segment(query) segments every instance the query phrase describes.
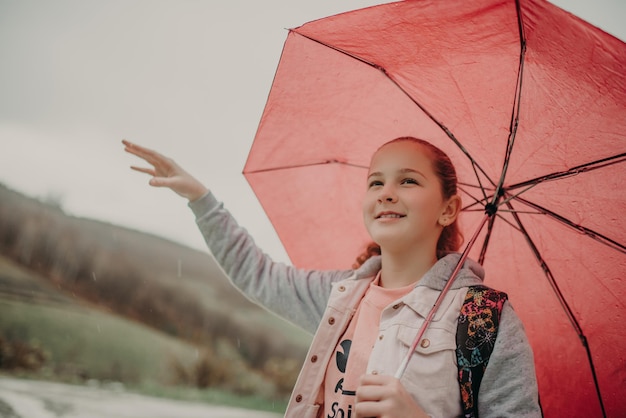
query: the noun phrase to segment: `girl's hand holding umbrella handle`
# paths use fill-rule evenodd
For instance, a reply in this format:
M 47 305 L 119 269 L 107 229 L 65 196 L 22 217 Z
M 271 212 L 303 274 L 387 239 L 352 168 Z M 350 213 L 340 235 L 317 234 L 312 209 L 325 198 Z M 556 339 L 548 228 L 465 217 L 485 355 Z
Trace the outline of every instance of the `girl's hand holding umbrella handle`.
M 208 189 L 199 181 L 184 170 L 173 160 L 153 150 L 139 146 L 126 140 L 123 140 L 125 151 L 140 158 L 153 166 L 150 168 L 131 166 L 131 169 L 153 176 L 148 183 L 155 187 L 165 187 L 169 188 L 181 196 L 187 198 L 190 202 L 196 200 L 208 192 Z
M 357 418 L 428 418 L 430 417 L 415 401 L 400 381 L 399 379 L 391 376 L 368 374 L 361 377 L 360 384 L 356 391 L 356 395 L 355 414 Z

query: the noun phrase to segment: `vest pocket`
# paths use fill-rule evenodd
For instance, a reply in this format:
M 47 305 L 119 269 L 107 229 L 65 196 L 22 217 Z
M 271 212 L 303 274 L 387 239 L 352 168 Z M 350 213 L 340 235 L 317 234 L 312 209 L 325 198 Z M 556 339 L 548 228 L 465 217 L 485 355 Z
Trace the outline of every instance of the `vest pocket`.
M 456 360 L 455 350 L 456 346 L 456 338 L 455 334 L 446 329 L 436 328 L 431 324 L 418 344 L 411 358 L 402 380 L 408 386 L 412 386 L 417 390 L 429 390 L 444 388 L 450 388 L 458 391 Z M 398 329 L 397 339 L 406 353 L 417 335 L 418 329 L 412 327 L 402 326 Z

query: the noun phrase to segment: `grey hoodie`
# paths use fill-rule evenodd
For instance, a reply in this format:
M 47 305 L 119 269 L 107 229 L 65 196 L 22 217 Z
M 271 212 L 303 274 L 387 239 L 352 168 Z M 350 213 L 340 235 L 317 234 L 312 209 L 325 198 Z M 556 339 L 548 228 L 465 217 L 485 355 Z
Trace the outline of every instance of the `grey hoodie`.
M 357 270 L 339 270 L 327 271 L 305 270 L 281 263 L 274 262 L 256 246 L 251 236 L 241 227 L 217 199 L 210 193 L 189 204 L 196 217 L 196 221 L 211 252 L 228 277 L 248 298 L 315 335 L 307 358 L 316 358 L 315 364 L 306 363 L 301 372 L 285 416 L 297 418 L 318 416 L 321 385 L 330 356 L 368 285 L 380 268 L 380 257 L 373 257 Z M 508 301 L 502 312 L 497 340 L 478 393 L 480 417 L 541 417 L 541 411 L 538 402 L 538 393 L 532 352 L 521 322 Z M 438 261 L 402 301 L 403 309 L 392 312 L 391 321 L 385 321 L 386 313 L 381 316 L 381 331 L 393 332 L 396 340 L 402 339 L 403 329 L 398 327 L 398 321 L 406 321 L 406 315 L 414 315 L 410 321 L 415 322 L 427 314 L 438 292 L 442 289 L 455 266 L 459 255 L 451 254 Z M 468 286 L 481 284 L 484 274 L 483 267 L 468 259 L 453 284 L 452 289 L 442 305 L 450 307 L 435 316 L 435 322 L 451 312 L 450 323 L 457 317 Z M 390 355 L 390 347 L 381 345 L 372 352 L 369 370 L 389 367 L 401 360 L 400 355 Z M 424 399 L 421 392 L 413 395 L 432 416 L 452 416 L 446 407 L 437 408 L 438 400 Z M 419 370 L 409 370 L 402 383 L 412 388 L 411 374 L 420 374 Z M 456 392 L 446 395 L 455 406 L 460 401 L 457 383 Z M 418 392 L 426 391 L 418 385 L 413 388 Z

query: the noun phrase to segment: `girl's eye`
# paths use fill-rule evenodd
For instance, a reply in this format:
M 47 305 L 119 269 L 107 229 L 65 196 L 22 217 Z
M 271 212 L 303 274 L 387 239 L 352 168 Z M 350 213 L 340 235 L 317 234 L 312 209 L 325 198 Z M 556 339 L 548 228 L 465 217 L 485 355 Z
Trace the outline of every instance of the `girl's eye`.
M 376 180 L 374 180 L 369 183 L 369 187 L 381 186 L 383 185 L 382 181 Z
M 415 179 L 409 178 L 407 178 L 401 181 L 402 184 L 413 184 L 417 185 L 418 183 Z

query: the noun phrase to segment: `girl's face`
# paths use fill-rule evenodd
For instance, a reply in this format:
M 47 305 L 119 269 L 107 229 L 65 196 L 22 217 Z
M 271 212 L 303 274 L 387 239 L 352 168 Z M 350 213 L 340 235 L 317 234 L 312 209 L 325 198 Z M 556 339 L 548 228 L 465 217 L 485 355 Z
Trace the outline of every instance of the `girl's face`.
M 437 223 L 441 220 L 446 220 L 448 203 L 443 197 L 440 181 L 434 171 L 428 150 L 421 145 L 406 141 L 400 141 L 385 145 L 372 158 L 367 181 L 367 190 L 363 203 L 363 213 L 365 225 L 372 239 L 384 249 L 430 248 L 435 249 L 442 227 Z

